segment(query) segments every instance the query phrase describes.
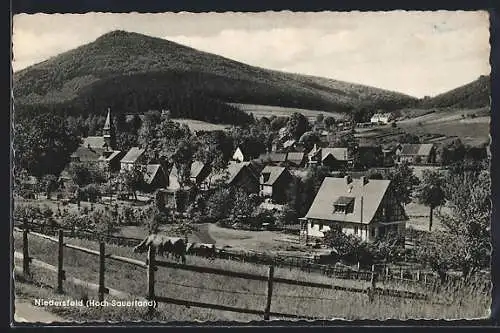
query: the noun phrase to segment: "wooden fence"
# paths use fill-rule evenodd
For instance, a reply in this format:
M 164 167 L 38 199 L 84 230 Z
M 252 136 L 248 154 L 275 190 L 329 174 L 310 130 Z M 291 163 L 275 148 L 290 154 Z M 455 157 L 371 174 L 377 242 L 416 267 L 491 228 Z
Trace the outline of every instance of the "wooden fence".
M 247 251 L 223 248 L 216 251 L 216 258 L 257 264 L 272 265 L 276 267 L 292 268 L 296 268 L 309 273 L 316 273 L 325 275 L 329 277 L 341 279 L 370 281 L 372 274 L 370 270 L 360 268 L 359 263 L 357 268 L 351 268 L 347 266 L 343 268 L 334 265 L 322 264 L 318 264 L 313 258 L 294 256 L 273 256 L 266 253 L 255 251 Z M 61 228 L 57 226 L 35 223 L 17 224 L 17 226 L 23 228 L 27 227 L 31 230 L 37 231 L 42 234 L 46 234 L 57 236 L 60 229 L 62 229 L 65 235 L 99 242 L 103 241 L 110 244 L 133 247 L 140 243 L 143 239 L 109 235 L 104 233 L 98 233 L 88 230 L 81 229 Z M 376 264 L 376 269 L 380 280 L 388 281 L 388 280 L 405 282 L 406 284 L 435 285 L 438 281 L 438 277 L 434 274 L 407 267 L 400 266 L 395 269 L 386 269 Z
M 118 291 L 106 288 L 105 277 L 106 269 L 106 260 L 112 260 L 136 266 L 145 269 L 147 273 L 147 300 L 152 301 L 151 310 L 157 306 L 157 302 L 235 312 L 260 315 L 267 321 L 271 317 L 313 319 L 319 318 L 284 313 L 272 312 L 271 307 L 274 284 L 279 283 L 290 285 L 343 291 L 366 294 L 371 303 L 375 295 L 379 295 L 424 300 L 429 300 L 426 294 L 398 290 L 384 289 L 376 287 L 376 272 L 372 269 L 370 286 L 366 288 L 346 287 L 323 283 L 287 279 L 274 276 L 274 265 L 270 265 L 267 276 L 208 267 L 197 266 L 157 260 L 155 247 L 149 247 L 147 262 L 106 253 L 104 241 L 99 243 L 99 251 L 70 244 L 64 242 L 64 233 L 61 228 L 58 232 L 58 238 L 34 232 L 30 232 L 26 229 L 16 229 L 22 232 L 23 247 L 22 254 L 17 255 L 22 258 L 22 274 L 26 277 L 30 277 L 30 263 L 36 260 L 40 266 L 57 273 L 57 284 L 56 289 L 58 293 L 63 293 L 63 281 L 67 280 L 63 265 L 64 257 L 64 248 L 68 248 L 88 254 L 99 258 L 98 284 L 78 283 L 97 291 L 99 301 L 103 301 L 106 294 L 111 294 L 122 297 L 131 295 Z M 266 306 L 263 310 L 232 307 L 224 305 L 206 303 L 177 299 L 158 295 L 155 290 L 155 275 L 158 267 L 185 270 L 205 274 L 212 274 L 258 281 L 267 281 L 267 295 Z M 28 232 L 32 235 L 58 244 L 57 268 L 30 257 L 29 253 Z M 72 279 L 73 283 L 79 279 Z

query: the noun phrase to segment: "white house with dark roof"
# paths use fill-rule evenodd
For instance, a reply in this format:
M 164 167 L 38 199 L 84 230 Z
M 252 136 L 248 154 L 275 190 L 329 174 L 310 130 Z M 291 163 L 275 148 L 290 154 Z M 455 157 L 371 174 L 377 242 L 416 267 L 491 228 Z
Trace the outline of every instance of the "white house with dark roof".
M 355 235 L 366 241 L 374 241 L 380 236 L 392 231 L 400 234 L 404 234 L 408 218 L 403 207 L 394 194 L 390 180 L 380 180 L 363 178 L 355 179 L 347 176 L 343 178 L 326 177 L 323 182 L 306 216 L 301 218 L 304 231 L 308 237 L 324 237 L 324 232 L 337 228 L 347 234 Z
M 376 113 L 371 117 L 370 122 L 380 124 L 378 123 L 387 124 L 393 120 L 394 120 L 394 116 L 392 113 L 388 112 L 389 113 Z

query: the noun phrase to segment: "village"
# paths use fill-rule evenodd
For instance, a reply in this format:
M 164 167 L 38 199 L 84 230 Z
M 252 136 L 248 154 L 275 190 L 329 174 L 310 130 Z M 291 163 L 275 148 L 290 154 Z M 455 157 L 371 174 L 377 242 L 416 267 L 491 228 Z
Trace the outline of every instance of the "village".
M 432 216 L 429 223 L 429 208 L 443 207 L 444 199 L 439 197 L 436 203 L 419 200 L 416 194 L 422 179 L 426 187 L 424 173 L 443 174 L 449 166 L 466 160 L 479 162 L 488 158 L 489 151 L 486 146 L 466 148 L 455 140 L 452 145 L 428 143 L 409 143 L 405 139 L 378 144 L 375 140 L 362 137 L 366 128 L 393 129 L 398 122 L 392 113 L 374 113 L 369 122 L 357 123 L 353 120 L 320 116 L 311 120 L 298 113 L 288 118 L 274 118 L 285 126 L 273 130 L 269 119 L 260 119 L 252 130 L 255 137 L 242 135 L 223 151 L 214 138 L 225 136 L 224 130 L 192 132 L 184 126 L 185 133 L 198 139 L 195 149 L 170 141 L 160 149 L 172 151 L 169 159 L 153 157 L 151 145 L 133 146 L 124 151 L 117 150 L 115 116 L 109 108 L 100 135 L 83 137 L 80 146 L 70 155 L 70 161 L 59 176 L 50 176 L 40 179 L 24 174 L 19 182 L 17 205 L 34 204 L 41 213 L 32 213 L 32 220 L 44 224 L 94 230 L 118 236 L 141 238 L 152 232 L 160 231 L 194 241 L 242 250 L 311 258 L 330 257 L 332 264 L 343 258 L 332 255 L 332 246 L 324 242 L 325 234 L 337 229 L 366 243 L 375 243 L 387 236 L 399 238 L 402 250 L 415 245 L 410 241 L 416 233 L 431 232 Z M 166 110 L 148 112 L 149 116 L 180 130 Z M 162 218 L 154 217 L 151 208 L 159 205 Z M 254 138 L 266 131 L 267 145 Z M 345 263 L 360 267 L 359 259 Z M 132 114 L 128 119 L 138 119 Z

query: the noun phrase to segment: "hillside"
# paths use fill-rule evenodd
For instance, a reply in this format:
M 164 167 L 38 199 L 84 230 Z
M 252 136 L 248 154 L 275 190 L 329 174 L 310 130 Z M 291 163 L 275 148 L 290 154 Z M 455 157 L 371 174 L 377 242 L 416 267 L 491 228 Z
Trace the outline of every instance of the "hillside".
M 420 107 L 425 108 L 476 108 L 490 105 L 490 77 L 483 75 L 474 81 L 449 91 L 431 98 L 425 98 L 420 101 Z
M 92 42 L 15 73 L 13 83 L 16 106 L 57 105 L 66 111 L 77 112 L 100 112 L 109 106 L 115 110 L 130 113 L 141 112 L 151 108 L 165 107 L 173 109 L 173 116 L 202 119 L 200 107 L 206 115 L 206 102 L 209 101 L 222 112 L 229 107 L 225 102 L 282 106 L 344 113 L 361 104 L 372 107 L 393 109 L 410 105 L 416 102 L 415 98 L 394 92 L 330 79 L 273 71 L 251 66 L 216 55 L 200 51 L 166 40 L 123 31 L 113 31 L 102 36 Z M 186 111 L 184 107 L 194 100 L 198 101 L 194 111 Z

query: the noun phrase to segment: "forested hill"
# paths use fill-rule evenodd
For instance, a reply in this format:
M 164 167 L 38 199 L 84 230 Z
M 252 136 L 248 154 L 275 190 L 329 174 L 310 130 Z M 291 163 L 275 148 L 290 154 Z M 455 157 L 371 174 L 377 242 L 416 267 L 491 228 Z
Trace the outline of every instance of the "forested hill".
M 423 98 L 419 104 L 422 108 L 441 108 L 445 107 L 458 108 L 474 108 L 488 106 L 490 105 L 490 76 L 483 75 L 474 81 L 449 91 L 431 98 Z
M 100 37 L 93 42 L 61 54 L 48 60 L 14 73 L 14 95 L 18 109 L 42 105 L 56 106 L 66 112 L 102 113 L 108 106 L 119 112 L 134 113 L 152 109 L 169 108 L 173 115 L 219 122 L 230 113 L 233 118 L 245 118 L 235 108 L 225 103 L 230 102 L 270 105 L 347 112 L 361 105 L 376 108 L 394 109 L 414 104 L 417 100 L 410 96 L 371 87 L 323 78 L 273 71 L 251 66 L 216 55 L 200 51 L 166 40 L 123 31 L 113 31 Z

